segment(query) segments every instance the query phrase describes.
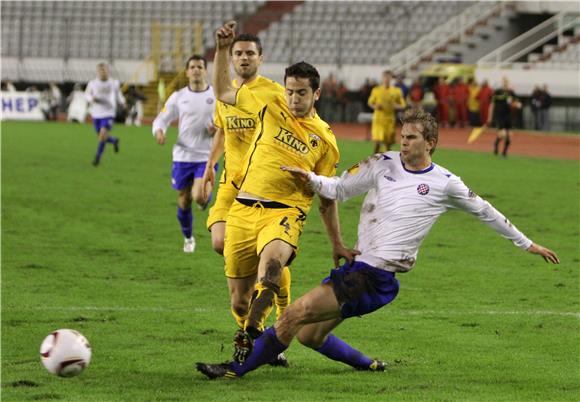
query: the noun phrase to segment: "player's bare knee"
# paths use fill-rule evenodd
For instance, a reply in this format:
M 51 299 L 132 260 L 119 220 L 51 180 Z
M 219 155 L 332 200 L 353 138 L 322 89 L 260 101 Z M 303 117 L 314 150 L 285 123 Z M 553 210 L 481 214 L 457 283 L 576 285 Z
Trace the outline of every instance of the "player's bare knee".
M 245 301 L 239 300 L 234 300 L 236 301 L 232 301 L 231 306 L 232 310 L 239 316 L 243 316 L 247 314 L 249 309 L 249 303 Z
M 284 312 L 278 321 L 280 326 L 287 328 L 292 328 L 301 325 L 304 320 L 303 318 L 304 316 L 302 306 L 298 303 L 291 304 Z
M 200 206 L 205 206 L 205 201 L 202 194 L 199 194 L 197 193 L 193 195 L 193 201 Z
M 271 290 L 274 290 L 276 294 L 279 293 L 279 284 L 281 276 L 282 268 L 283 268 L 281 263 L 277 258 L 272 258 L 267 261 L 266 266 L 266 271 L 263 277 L 260 278 L 260 282 L 275 285 L 275 287 Z
M 212 247 L 214 251 L 221 255 L 223 255 L 224 247 L 224 243 L 223 239 L 212 239 Z
M 321 347 L 324 343 L 324 337 L 315 332 L 311 331 L 304 331 L 304 327 L 302 330 L 297 333 L 297 338 L 301 344 L 312 349 L 317 349 Z
M 180 191 L 179 194 L 178 200 L 178 204 L 181 209 L 188 209 L 191 207 L 192 199 L 189 191 Z

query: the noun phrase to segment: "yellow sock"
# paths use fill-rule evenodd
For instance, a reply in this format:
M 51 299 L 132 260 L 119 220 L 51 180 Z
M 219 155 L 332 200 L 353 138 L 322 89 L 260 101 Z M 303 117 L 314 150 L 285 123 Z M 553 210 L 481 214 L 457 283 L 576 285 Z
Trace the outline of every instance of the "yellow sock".
M 262 312 L 258 322 L 257 325 L 257 329 L 263 332 L 265 329 L 265 322 L 271 313 L 273 309 L 273 305 L 269 305 L 271 306 L 265 308 Z M 256 297 L 256 298 L 266 289 L 261 282 L 257 282 L 255 286 L 256 292 L 255 291 Z
M 290 293 L 291 285 L 291 274 L 288 266 L 283 268 L 280 283 L 280 289 L 279 294 L 275 296 L 276 314 L 276 321 L 280 318 L 282 314 L 291 302 L 291 291 Z
M 232 308 L 231 307 L 231 312 L 239 328 L 243 330 L 244 328 L 245 330 L 245 326 L 248 315 L 246 312 L 246 314 L 242 316 L 238 315 L 236 311 Z

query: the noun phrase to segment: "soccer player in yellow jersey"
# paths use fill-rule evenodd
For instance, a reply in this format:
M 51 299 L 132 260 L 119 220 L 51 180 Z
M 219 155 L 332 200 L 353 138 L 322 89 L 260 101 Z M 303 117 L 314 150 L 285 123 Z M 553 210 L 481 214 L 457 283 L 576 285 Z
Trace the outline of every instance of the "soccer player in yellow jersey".
M 374 153 L 379 153 L 383 144 L 388 152 L 395 141 L 396 133 L 395 129 L 396 125 L 396 111 L 405 109 L 406 105 L 401 89 L 390 85 L 392 78 L 392 73 L 389 71 L 383 71 L 383 83 L 373 88 L 368 100 L 368 105 L 374 110 L 372 124 L 372 139 L 374 142 Z
M 214 183 L 214 167 L 225 150 L 225 165 L 219 184 L 219 188 L 215 202 L 209 213 L 207 225 L 212 237 L 212 246 L 217 253 L 223 254 L 226 217 L 238 193 L 232 182 L 233 177 L 241 170 L 243 159 L 250 146 L 253 137 L 260 124 L 257 113 L 251 113 L 218 101 L 214 117 L 214 123 L 218 130 L 214 136 L 214 141 L 203 179 L 205 183 Z M 265 103 L 270 103 L 277 98 L 284 99 L 284 86 L 257 74 L 263 59 L 261 42 L 257 36 L 249 34 L 240 34 L 234 40 L 229 50 L 236 77 L 231 84 L 237 89 L 243 84 Z M 253 293 L 261 291 L 261 283 L 255 285 L 255 274 L 253 270 L 232 272 L 226 267 L 226 275 L 230 292 L 232 313 L 240 330 L 244 330 Z M 279 292 L 275 297 L 276 317 L 279 318 L 291 300 L 290 294 L 291 276 L 288 267 L 283 267 Z M 287 366 L 286 358 L 282 353 L 274 364 Z M 264 322 L 271 310 L 264 311 L 258 330 L 263 330 Z M 209 193 L 204 196 L 209 199 Z
M 226 271 L 235 278 L 237 272 L 243 272 L 245 276 L 240 275 L 240 281 L 246 281 L 249 288 L 258 279 L 257 293 L 251 305 L 245 331 L 236 335 L 235 341 L 236 351 L 233 358 L 240 363 L 251 353 L 253 342 L 261 333 L 259 326 L 264 311 L 271 308 L 275 295 L 279 293 L 282 268 L 292 261 L 298 250 L 298 241 L 314 195 L 307 186 L 295 181 L 290 173 L 280 170 L 283 165 L 296 164 L 308 171 L 327 176 L 334 174 L 339 157 L 335 138 L 329 126 L 316 115 L 313 104 L 320 96 L 320 77 L 315 67 L 303 62 L 287 67 L 285 77 L 285 98 L 277 98 L 267 103 L 260 99 L 246 84 L 237 89 L 230 81 L 228 59 L 230 46 L 234 40 L 235 22 L 229 22 L 217 30 L 213 77 L 217 99 L 244 111 L 257 114 L 259 118 L 260 128 L 254 137 L 239 173 L 233 180 L 239 191 L 227 217 L 224 252 Z M 342 257 L 352 260 L 352 252 L 344 247 L 340 234 L 336 202 L 321 197 L 320 211 L 332 241 L 335 259 Z

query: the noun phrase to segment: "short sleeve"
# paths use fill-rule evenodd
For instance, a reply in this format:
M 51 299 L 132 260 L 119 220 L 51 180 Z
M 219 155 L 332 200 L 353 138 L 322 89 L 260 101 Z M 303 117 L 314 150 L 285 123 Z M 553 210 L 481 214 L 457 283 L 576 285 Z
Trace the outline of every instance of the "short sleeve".
M 266 104 L 255 95 L 246 85 L 242 85 L 242 87 L 237 91 L 236 98 L 236 102 L 235 107 L 239 109 L 248 114 L 257 114 L 263 109 Z

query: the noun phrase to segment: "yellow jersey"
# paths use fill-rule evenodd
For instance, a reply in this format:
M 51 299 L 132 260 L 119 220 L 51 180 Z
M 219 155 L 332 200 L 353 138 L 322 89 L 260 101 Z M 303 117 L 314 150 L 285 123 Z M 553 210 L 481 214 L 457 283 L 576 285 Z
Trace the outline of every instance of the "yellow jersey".
M 373 88 L 369 97 L 368 102 L 369 105 L 374 104 L 378 104 L 382 105 L 382 110 L 375 110 L 373 114 L 373 120 L 380 120 L 395 119 L 395 105 L 398 105 L 404 108 L 406 105 L 401 89 L 397 87 L 392 87 L 385 88 L 384 85 L 380 85 Z
M 224 167 L 220 181 L 220 183 L 224 183 L 234 177 L 237 172 L 241 169 L 242 165 L 243 159 L 251 143 L 253 137 L 260 125 L 260 121 L 256 113 L 248 113 L 234 106 L 218 101 L 214 115 L 214 123 L 216 127 L 223 129 L 224 133 Z M 277 98 L 284 99 L 284 87 L 278 83 L 262 76 L 257 76 L 254 80 L 244 85 L 266 104 L 271 102 Z M 231 83 L 237 88 L 239 87 L 235 80 Z
M 469 111 L 474 112 L 479 112 L 479 102 L 478 97 L 480 89 L 478 85 L 471 85 L 473 86 L 469 86 L 469 92 L 468 107 Z
M 312 171 L 319 175 L 331 176 L 335 174 L 339 157 L 339 153 L 335 137 L 328 124 L 316 114 L 312 117 L 299 118 L 292 115 L 288 107 L 285 99 L 278 98 L 267 104 L 244 84 L 238 91 L 236 97 L 236 107 L 248 113 L 257 113 L 261 121 L 260 131 L 256 133 L 244 161 L 242 170 L 234 183 L 239 190 L 250 193 L 265 199 L 279 202 L 301 209 L 305 214 L 310 209 L 314 193 L 310 190 L 309 186 L 295 179 L 293 175 L 280 169 L 282 165 L 299 167 L 307 171 Z

